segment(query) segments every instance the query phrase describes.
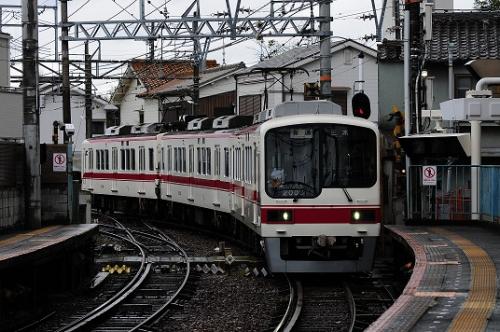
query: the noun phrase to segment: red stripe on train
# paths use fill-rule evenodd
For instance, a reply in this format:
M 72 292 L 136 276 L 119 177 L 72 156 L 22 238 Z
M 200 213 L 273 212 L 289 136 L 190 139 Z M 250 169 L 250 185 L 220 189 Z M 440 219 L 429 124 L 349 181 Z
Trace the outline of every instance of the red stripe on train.
M 353 223 L 352 214 L 355 211 L 374 211 L 374 220 L 366 221 L 361 220 L 356 223 L 360 224 L 371 223 L 371 224 L 380 223 L 381 217 L 381 213 L 380 208 L 368 208 L 365 206 L 355 206 L 338 208 L 330 207 L 322 208 L 318 207 L 312 208 L 294 208 L 293 206 L 284 207 L 278 208 L 261 208 L 261 222 L 269 224 L 332 224 Z M 287 222 L 279 221 L 269 220 L 269 211 L 284 211 L 291 212 L 291 220 Z

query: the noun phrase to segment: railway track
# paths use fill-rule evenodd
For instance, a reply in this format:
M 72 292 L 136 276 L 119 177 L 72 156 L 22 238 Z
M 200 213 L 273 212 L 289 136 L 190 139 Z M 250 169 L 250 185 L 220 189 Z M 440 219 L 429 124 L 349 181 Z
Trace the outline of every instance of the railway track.
M 105 266 L 104 261 L 108 260 L 107 268 L 114 265 L 123 270 L 129 269 L 130 273 L 108 275 L 99 292 L 91 301 L 80 301 L 69 316 L 60 315 L 56 318 L 50 317 L 27 326 L 23 330 L 80 331 L 143 331 L 153 329 L 155 324 L 168 312 L 181 305 L 192 290 L 191 281 L 191 270 L 188 255 L 178 244 L 154 226 L 144 224 L 124 227 L 118 220 L 107 216 L 100 228 L 100 236 L 108 239 L 112 242 L 113 254 L 107 253 L 100 258 L 100 265 Z M 119 263 L 127 260 L 127 265 Z
M 290 296 L 287 310 L 273 332 L 304 332 L 343 331 L 352 332 L 363 331 L 383 313 L 394 302 L 394 298 L 390 290 L 376 277 L 369 275 L 355 275 L 346 277 L 323 277 L 289 278 Z

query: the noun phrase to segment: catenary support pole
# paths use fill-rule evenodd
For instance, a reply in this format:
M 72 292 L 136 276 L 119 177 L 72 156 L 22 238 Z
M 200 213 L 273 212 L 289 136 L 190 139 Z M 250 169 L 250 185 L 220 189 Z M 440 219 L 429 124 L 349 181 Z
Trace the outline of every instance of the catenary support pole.
M 40 153 L 40 139 L 38 89 L 38 25 L 37 0 L 22 0 L 22 16 L 23 72 L 23 133 L 25 149 L 26 169 L 25 185 L 26 209 L 25 218 L 27 227 L 31 229 L 41 228 L 41 186 Z
M 410 87 L 410 11 L 407 9 L 405 9 L 404 14 L 404 34 L 403 38 L 404 46 L 404 110 L 404 117 L 405 135 L 410 135 L 411 122 Z M 411 202 L 410 197 L 410 158 L 406 155 L 406 164 L 405 168 L 406 172 L 406 218 L 408 219 L 410 216 L 411 207 L 410 206 Z
M 331 8 L 331 0 L 319 0 L 319 12 L 320 30 L 321 34 L 320 39 L 320 91 L 321 99 L 331 99 L 331 94 L 331 38 L 332 34 L 331 29 L 331 16 L 330 12 Z
M 86 138 L 92 138 L 92 84 L 91 61 L 91 56 L 89 52 L 89 44 L 87 41 L 85 44 L 85 112 L 86 134 Z
M 61 32 L 62 42 L 61 40 L 62 48 L 62 81 L 63 123 L 71 123 L 71 106 L 70 91 L 69 68 L 69 44 L 67 39 L 68 33 L 68 21 L 67 0 L 61 0 L 61 21 L 62 25 Z M 68 138 L 66 134 L 64 134 L 64 143 L 68 144 Z

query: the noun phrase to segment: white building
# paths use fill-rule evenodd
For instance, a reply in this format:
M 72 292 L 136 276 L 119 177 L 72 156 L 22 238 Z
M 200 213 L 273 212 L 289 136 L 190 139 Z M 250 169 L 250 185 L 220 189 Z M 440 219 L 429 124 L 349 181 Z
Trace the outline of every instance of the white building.
M 53 125 L 54 121 L 63 121 L 62 98 L 60 89 L 60 85 L 45 84 L 40 87 L 40 144 L 53 144 Z M 75 127 L 75 134 L 73 138 L 75 151 L 80 151 L 82 143 L 86 136 L 85 103 L 85 91 L 78 88 L 72 87 L 70 91 L 71 95 L 71 116 L 72 122 Z M 103 134 L 106 126 L 106 113 L 116 108 L 103 99 L 93 95 L 92 98 L 92 134 L 95 135 Z M 63 133 L 59 130 L 58 142 L 63 143 Z
M 180 79 L 185 79 L 187 76 L 192 77 L 192 62 L 184 60 L 153 61 L 139 60 L 135 60 L 130 62 L 128 67 L 121 79 L 111 98 L 111 103 L 119 107 L 120 121 L 120 125 L 133 125 L 158 122 L 162 121 L 161 102 L 158 98 L 157 94 L 166 83 Z M 218 65 L 214 60 L 208 60 L 206 64 L 206 68 L 212 68 Z
M 238 109 L 240 114 L 251 115 L 265 108 L 265 91 L 267 86 L 267 108 L 271 108 L 282 102 L 291 100 L 293 90 L 293 100 L 299 101 L 304 99 L 304 83 L 319 83 L 319 46 L 314 46 L 293 49 L 257 64 L 243 71 L 237 78 L 237 93 Z M 377 51 L 352 40 L 345 40 L 340 42 L 333 43 L 331 50 L 332 58 L 332 100 L 342 107 L 344 114 L 352 115 L 352 108 L 351 101 L 353 94 L 359 90 L 359 86 L 356 82 L 359 78 L 359 56 L 361 52 L 365 57 L 361 60 L 363 71 L 363 91 L 370 98 L 371 110 L 370 121 L 378 121 L 378 76 Z M 293 68 L 297 69 L 293 75 L 284 72 L 283 68 Z M 262 69 L 271 70 L 266 75 L 262 73 Z M 298 70 L 300 67 L 306 71 Z

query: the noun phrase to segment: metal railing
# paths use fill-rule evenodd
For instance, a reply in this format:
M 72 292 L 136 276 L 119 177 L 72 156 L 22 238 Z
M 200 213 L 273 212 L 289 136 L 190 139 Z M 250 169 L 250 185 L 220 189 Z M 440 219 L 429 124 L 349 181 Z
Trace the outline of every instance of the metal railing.
M 412 165 L 409 170 L 410 188 L 410 195 L 408 211 L 408 219 L 412 221 L 463 221 L 470 220 L 473 214 L 479 215 L 482 220 L 500 222 L 500 166 L 445 165 L 420 165 Z M 478 205 L 472 204 L 472 197 L 473 193 L 472 186 L 474 176 L 478 184 L 477 199 Z

